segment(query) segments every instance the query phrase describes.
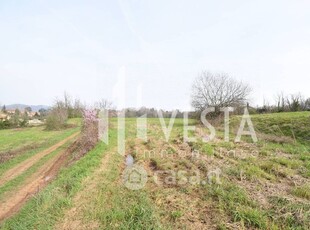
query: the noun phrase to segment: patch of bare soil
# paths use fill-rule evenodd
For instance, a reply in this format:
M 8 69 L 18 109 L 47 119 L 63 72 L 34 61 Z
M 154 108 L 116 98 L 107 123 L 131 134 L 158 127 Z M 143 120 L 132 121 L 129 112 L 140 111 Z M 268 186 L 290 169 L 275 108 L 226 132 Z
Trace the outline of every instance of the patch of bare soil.
M 65 164 L 67 159 L 69 155 L 66 150 L 59 154 L 50 160 L 37 171 L 31 177 L 27 179 L 26 185 L 12 194 L 1 204 L 0 211 L 0 221 L 4 220 L 4 219 L 8 218 L 17 212 L 31 196 L 35 194 L 40 191 L 43 187 L 47 185 L 49 181 L 53 179 L 62 166 Z
M 2 203 L 0 209 L 0 221 L 1 221 L 15 214 L 23 205 L 29 198 L 38 192 L 44 187 L 55 177 L 62 166 L 65 165 L 68 159 L 72 152 L 65 150 L 58 154 L 37 170 L 32 176 L 28 178 L 23 187 L 8 194 Z M 47 150 L 42 152 L 45 155 L 53 151 L 62 145 L 67 141 L 79 135 L 76 133 L 67 138 L 63 141 L 53 146 Z
M 80 230 L 87 229 L 99 229 L 99 224 L 95 222 L 90 222 L 86 223 L 82 221 L 82 217 L 83 209 L 88 200 L 92 198 L 92 195 L 95 190 L 95 188 L 98 184 L 98 181 L 96 181 L 96 178 L 107 170 L 107 166 L 110 160 L 111 153 L 107 153 L 102 160 L 100 167 L 93 173 L 91 177 L 86 178 L 82 185 L 82 189 L 77 193 L 73 200 L 73 207 L 65 213 L 65 215 L 61 222 L 56 225 L 56 229 L 63 230 L 77 230 L 82 229 Z
M 0 186 L 20 175 L 32 166 L 42 158 L 47 155 L 51 153 L 63 145 L 68 141 L 76 137 L 79 133 L 75 133 L 65 139 L 54 145 L 43 151 L 38 153 L 24 161 L 12 168 L 5 172 L 0 178 Z

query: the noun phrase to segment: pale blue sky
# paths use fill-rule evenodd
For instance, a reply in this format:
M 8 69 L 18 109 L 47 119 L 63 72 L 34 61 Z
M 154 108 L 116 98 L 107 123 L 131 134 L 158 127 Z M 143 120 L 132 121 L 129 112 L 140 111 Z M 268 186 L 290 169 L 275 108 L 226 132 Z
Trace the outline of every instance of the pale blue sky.
M 123 66 L 127 80 L 126 97 L 126 106 L 137 106 L 136 89 L 142 84 L 142 104 L 151 107 L 170 109 L 178 108 L 189 109 L 191 85 L 195 77 L 203 70 L 214 72 L 225 72 L 251 85 L 254 91 L 251 97 L 253 105 L 262 103 L 264 98 L 272 102 L 276 92 L 294 93 L 300 92 L 309 97 L 310 35 L 310 1 L 292 0 L 258 0 L 196 1 L 142 0 L 122 1 L 4 1 L 0 0 L 0 103 L 51 104 L 56 96 L 61 96 L 65 90 L 73 96 L 79 97 L 84 101 L 90 103 L 100 98 L 112 98 L 113 87 L 116 83 L 119 70 Z

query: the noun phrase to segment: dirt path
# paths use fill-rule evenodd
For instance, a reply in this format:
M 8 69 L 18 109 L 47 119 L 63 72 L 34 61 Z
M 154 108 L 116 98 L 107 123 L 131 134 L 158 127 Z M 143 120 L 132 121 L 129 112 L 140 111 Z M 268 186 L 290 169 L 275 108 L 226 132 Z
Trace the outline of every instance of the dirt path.
M 50 147 L 43 151 L 38 153 L 24 161 L 12 168 L 7 171 L 1 176 L 0 177 L 0 186 L 13 179 L 18 176 L 24 172 L 32 166 L 42 158 L 47 155 L 51 153 L 63 145 L 68 141 L 76 137 L 79 133 L 78 131 L 77 133 L 75 133 L 65 139 Z
M 41 189 L 48 184 L 49 181 L 54 177 L 55 177 L 60 168 L 65 164 L 66 160 L 70 154 L 70 152 L 63 150 L 45 164 L 38 169 L 32 176 L 28 178 L 23 187 L 16 191 L 10 192 L 6 199 L 1 203 L 0 210 L 0 221 L 4 220 L 4 219 L 8 218 L 17 212 L 30 197 L 35 194 Z M 56 145 L 55 145 L 48 149 L 50 150 L 55 147 L 55 149 L 63 144 L 67 141 L 77 136 L 77 133 L 72 135 Z
M 101 174 L 107 171 L 108 169 L 107 167 L 110 161 L 111 156 L 112 152 L 107 152 L 102 160 L 101 164 L 95 172 L 83 182 L 82 188 L 76 195 L 73 200 L 73 207 L 65 213 L 64 217 L 59 224 L 58 223 L 55 229 L 63 230 L 67 230 L 92 229 L 97 229 L 98 227 L 97 223 L 93 223 L 91 222 L 87 223 L 83 223 L 81 216 L 83 212 L 83 208 L 90 198 L 94 197 L 92 195 L 96 189 L 95 189 L 98 182 L 96 179 Z

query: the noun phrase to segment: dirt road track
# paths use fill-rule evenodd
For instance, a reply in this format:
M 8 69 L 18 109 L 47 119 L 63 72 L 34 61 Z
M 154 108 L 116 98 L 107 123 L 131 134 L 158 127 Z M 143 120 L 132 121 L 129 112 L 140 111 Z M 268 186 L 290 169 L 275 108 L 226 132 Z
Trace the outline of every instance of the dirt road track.
M 68 141 L 76 137 L 79 133 L 75 133 L 70 136 L 54 145 L 41 152 L 38 153 L 24 161 L 12 168 L 7 171 L 1 176 L 0 177 L 0 186 L 13 179 L 28 169 L 42 158 L 47 155 L 51 153 L 63 145 Z
M 29 177 L 25 183 L 25 185 L 18 190 L 16 190 L 2 202 L 0 208 L 0 221 L 10 217 L 18 211 L 29 198 L 36 193 L 45 186 L 46 186 L 51 179 L 56 176 L 57 173 L 60 169 L 66 162 L 67 158 L 70 156 L 70 152 L 64 150 L 58 154 L 47 162 L 42 166 L 30 177 Z M 48 154 L 64 144 L 78 135 L 78 133 L 75 133 L 57 144 L 44 151 L 40 153 L 41 157 Z M 20 164 L 20 168 L 24 169 Z M 33 158 L 36 160 L 38 158 Z

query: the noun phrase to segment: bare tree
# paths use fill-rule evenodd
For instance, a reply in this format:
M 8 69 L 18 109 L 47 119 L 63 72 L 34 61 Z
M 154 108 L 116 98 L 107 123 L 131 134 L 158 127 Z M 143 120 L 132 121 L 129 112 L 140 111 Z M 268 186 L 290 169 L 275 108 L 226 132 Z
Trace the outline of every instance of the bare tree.
M 301 110 L 301 106 L 303 99 L 301 94 L 299 93 L 297 94 L 291 94 L 289 99 L 288 97 L 287 99 L 287 103 L 290 111 L 297 111 Z
M 305 100 L 304 99 L 303 106 L 303 110 L 306 111 L 310 111 L 310 98 L 309 98 Z
M 114 109 L 113 104 L 113 103 L 105 99 L 101 99 L 101 100 L 95 103 L 95 108 L 100 109 L 98 110 L 103 110 L 105 109 L 110 110 Z
M 283 92 L 280 93 L 279 93 L 275 96 L 275 100 L 277 108 L 277 112 L 281 112 L 285 111 L 286 102 L 285 101 L 285 97 Z
M 214 107 L 218 113 L 220 107 L 225 107 L 232 106 L 234 107 L 244 105 L 251 90 L 251 89 L 248 85 L 234 79 L 226 74 L 213 74 L 209 72 L 202 72 L 200 76 L 196 79 L 193 85 L 192 92 L 192 105 L 196 110 L 200 111 L 208 107 Z
M 74 101 L 73 108 L 72 117 L 78 117 L 78 118 L 82 117 L 83 110 L 84 110 L 86 106 L 81 103 L 80 99 L 76 98 Z
M 69 110 L 71 107 L 72 109 L 72 99 L 70 95 L 66 92 L 64 92 L 64 101 L 63 102 L 65 107 Z

